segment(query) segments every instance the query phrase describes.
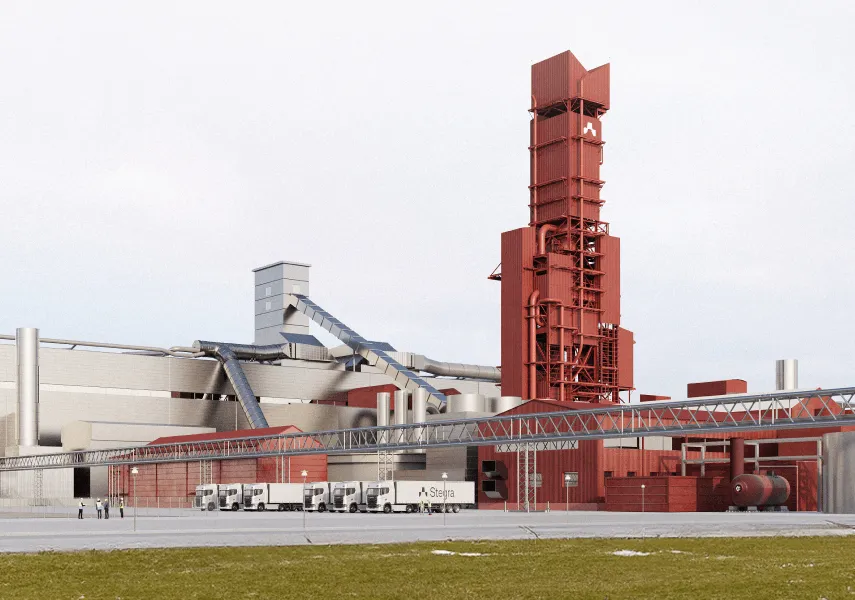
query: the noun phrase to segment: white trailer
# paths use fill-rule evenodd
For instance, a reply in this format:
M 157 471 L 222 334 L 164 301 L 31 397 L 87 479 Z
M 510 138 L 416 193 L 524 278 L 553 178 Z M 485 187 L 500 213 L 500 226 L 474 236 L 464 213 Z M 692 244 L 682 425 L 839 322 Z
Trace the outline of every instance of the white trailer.
M 298 483 L 257 483 L 244 485 L 244 497 L 243 506 L 244 510 L 266 511 L 264 510 L 286 511 L 301 510 L 303 494 L 303 485 Z
M 331 497 L 331 486 L 330 482 L 313 482 L 304 484 L 303 495 L 303 509 L 309 511 L 325 512 L 327 510 L 332 508 Z
M 194 507 L 204 511 L 206 510 L 211 511 L 216 510 L 217 506 L 217 497 L 219 485 L 215 484 L 202 484 L 196 486 L 194 502 Z
M 220 510 L 226 510 L 237 511 L 243 505 L 244 484 L 236 483 L 231 484 L 220 484 L 218 489 L 219 507 Z
M 475 491 L 474 482 L 458 481 L 388 481 L 370 483 L 366 490 L 367 508 L 368 512 L 417 512 L 421 506 L 429 510 L 459 512 L 461 508 L 475 503 Z
M 335 482 L 332 486 L 332 510 L 340 512 L 347 512 L 354 513 L 358 511 L 363 512 L 367 512 L 367 500 L 365 495 L 369 484 L 374 482 L 362 481 L 348 481 L 346 482 Z

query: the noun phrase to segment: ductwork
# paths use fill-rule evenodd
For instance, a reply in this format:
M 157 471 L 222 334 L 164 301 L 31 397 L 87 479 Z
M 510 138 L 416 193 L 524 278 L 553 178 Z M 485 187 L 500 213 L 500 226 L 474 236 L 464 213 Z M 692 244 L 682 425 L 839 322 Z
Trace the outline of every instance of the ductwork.
M 257 346 L 242 344 L 231 344 L 198 340 L 193 343 L 193 348 L 207 356 L 215 358 L 220 361 L 227 376 L 244 411 L 251 428 L 263 428 L 268 427 L 268 423 L 240 364 L 240 360 L 255 361 L 269 361 L 281 359 L 286 357 L 287 349 L 286 345 L 277 345 Z
M 413 355 L 413 363 L 412 367 L 417 370 L 440 376 L 455 377 L 486 380 L 487 381 L 500 382 L 501 378 L 501 372 L 499 368 L 487 366 L 436 361 L 422 355 Z

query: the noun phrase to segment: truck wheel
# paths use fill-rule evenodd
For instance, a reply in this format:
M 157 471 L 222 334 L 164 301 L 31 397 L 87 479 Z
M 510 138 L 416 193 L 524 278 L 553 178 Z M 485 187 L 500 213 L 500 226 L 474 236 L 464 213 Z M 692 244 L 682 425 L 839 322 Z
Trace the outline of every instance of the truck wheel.
M 356 504 L 351 504 L 349 508 L 349 511 L 352 515 L 352 513 L 356 513 L 358 509 Z
M 259 503 L 257 507 L 257 511 L 261 512 L 265 510 L 265 506 L 264 503 Z
M 233 503 L 231 510 L 234 512 L 239 510 L 239 506 L 237 503 Z
M 405 511 L 407 514 L 414 512 L 413 509 L 414 508 L 410 505 L 407 505 Z
M 326 507 L 324 503 L 320 503 L 318 507 L 318 512 L 322 513 L 326 511 Z
M 392 508 L 391 505 L 387 504 L 383 506 L 383 512 L 386 514 L 388 514 L 392 512 Z
M 460 505 L 456 504 L 454 504 L 452 508 L 453 513 L 457 514 L 461 511 Z
M 215 510 L 215 506 L 213 503 L 209 503 L 207 509 L 209 511 L 213 511 Z
M 280 512 L 284 512 L 285 510 L 285 505 L 281 504 L 279 504 L 277 510 Z

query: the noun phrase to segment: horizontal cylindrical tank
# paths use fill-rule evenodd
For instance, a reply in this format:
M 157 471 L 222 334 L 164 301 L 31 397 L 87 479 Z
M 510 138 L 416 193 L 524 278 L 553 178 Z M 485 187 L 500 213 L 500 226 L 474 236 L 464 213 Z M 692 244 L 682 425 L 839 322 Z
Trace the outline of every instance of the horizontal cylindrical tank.
M 498 413 L 502 413 L 512 409 L 522 404 L 524 400 L 518 396 L 503 396 L 501 397 L 488 398 L 488 412 Z
M 767 475 L 743 474 L 736 477 L 731 481 L 732 501 L 733 505 L 740 507 L 759 506 L 779 506 L 785 504 L 790 494 L 790 483 L 782 477 L 773 474 Z
M 487 412 L 485 396 L 479 394 L 467 393 L 463 394 L 451 395 L 447 397 L 447 413 L 473 412 Z

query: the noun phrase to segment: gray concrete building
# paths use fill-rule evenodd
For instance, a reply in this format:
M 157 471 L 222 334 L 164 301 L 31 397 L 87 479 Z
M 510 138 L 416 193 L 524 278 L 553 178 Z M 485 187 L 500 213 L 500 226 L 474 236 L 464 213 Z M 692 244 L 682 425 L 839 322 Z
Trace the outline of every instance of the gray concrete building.
M 38 330 L 18 330 L 15 335 L 3 334 L 0 349 L 0 452 L 3 456 L 140 445 L 165 435 L 247 429 L 250 423 L 221 361 L 192 354 L 189 346 L 178 352 L 110 344 L 38 339 Z M 371 406 L 348 406 L 348 391 L 395 383 L 391 375 L 347 347 L 327 348 L 311 334 L 310 319 L 287 303 L 288 294 L 309 294 L 309 265 L 283 261 L 254 270 L 255 345 L 279 345 L 282 357 L 268 362 L 244 362 L 240 365 L 269 426 L 292 425 L 306 432 L 376 425 L 377 413 Z M 413 353 L 397 351 L 387 344 L 378 346 L 407 370 L 431 369 L 447 375 L 441 377 L 423 371 L 418 374 L 435 389 L 453 388 L 476 399 L 500 397 L 496 368 L 440 363 Z M 8 473 L 0 477 L 0 497 L 28 497 L 36 487 L 45 496 L 70 498 L 75 490 L 74 474 L 64 471 L 45 472 L 51 482 L 38 484 L 21 480 L 24 475 Z M 464 447 L 444 458 L 419 456 L 396 459 L 404 470 L 453 468 L 462 475 L 469 468 Z M 364 479 L 377 466 L 367 457 L 337 457 L 329 472 L 343 479 Z M 106 474 L 91 473 L 89 493 L 106 495 Z M 483 414 L 490 414 L 486 400 L 479 408 Z M 471 416 L 472 402 L 464 406 Z

